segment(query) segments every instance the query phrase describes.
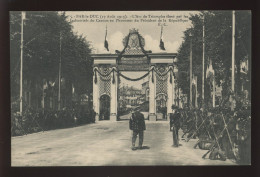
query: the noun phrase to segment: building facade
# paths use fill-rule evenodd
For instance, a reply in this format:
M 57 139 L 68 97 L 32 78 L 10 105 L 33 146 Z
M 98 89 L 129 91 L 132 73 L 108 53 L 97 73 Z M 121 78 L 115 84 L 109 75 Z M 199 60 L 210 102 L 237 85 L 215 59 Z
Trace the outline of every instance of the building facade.
M 141 99 L 142 97 L 141 90 L 138 89 L 133 87 L 124 86 L 119 89 L 119 104 L 120 108 L 124 107 L 129 109 L 137 107 L 140 103 L 141 105 Z

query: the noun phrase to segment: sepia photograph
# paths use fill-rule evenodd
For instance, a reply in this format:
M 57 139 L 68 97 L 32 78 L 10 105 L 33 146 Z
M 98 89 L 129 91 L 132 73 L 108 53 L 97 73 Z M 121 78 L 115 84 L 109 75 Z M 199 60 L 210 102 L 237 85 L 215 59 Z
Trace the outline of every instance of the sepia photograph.
M 250 10 L 202 10 L 200 11 L 9 11 L 10 47 L 11 159 L 11 167 L 90 166 L 230 166 L 251 165 L 251 87 L 252 15 Z

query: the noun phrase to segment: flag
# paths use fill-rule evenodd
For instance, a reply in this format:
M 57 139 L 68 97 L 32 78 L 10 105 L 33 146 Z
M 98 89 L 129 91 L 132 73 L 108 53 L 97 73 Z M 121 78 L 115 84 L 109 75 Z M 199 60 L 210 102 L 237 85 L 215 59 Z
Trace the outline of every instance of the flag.
M 240 69 L 241 67 L 240 72 L 241 72 L 246 74 L 248 71 L 248 60 L 244 61 L 242 61 L 240 65 Z
M 108 42 L 106 38 L 107 36 L 107 25 L 106 27 L 106 32 L 105 37 L 104 46 L 107 50 L 108 51 L 109 51 L 108 44 Z
M 49 85 L 52 87 L 54 87 L 56 82 L 56 80 L 54 81 L 49 81 Z
M 196 78 L 193 74 L 192 79 L 192 84 L 196 86 Z
M 48 89 L 48 84 L 45 80 L 43 86 L 44 91 L 46 89 Z
M 206 78 L 208 78 L 214 76 L 215 72 L 214 74 L 214 70 L 212 65 L 212 61 L 211 59 L 208 67 L 207 65 L 206 74 Z
M 24 20 L 26 17 L 26 12 L 24 11 L 22 11 L 22 19 Z
M 161 50 L 165 50 L 164 43 L 162 38 L 163 38 L 162 34 L 163 30 L 163 26 L 161 26 L 161 31 L 160 44 L 159 46 Z
M 75 92 L 75 88 L 73 83 L 72 85 L 72 94 L 76 93 Z

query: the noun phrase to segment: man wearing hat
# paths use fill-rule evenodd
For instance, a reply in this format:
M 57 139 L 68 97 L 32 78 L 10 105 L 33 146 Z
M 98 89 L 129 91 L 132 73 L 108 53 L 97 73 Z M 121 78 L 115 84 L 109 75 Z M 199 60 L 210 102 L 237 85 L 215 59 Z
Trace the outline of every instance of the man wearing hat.
M 173 139 L 173 147 L 178 147 L 179 145 L 179 141 L 178 132 L 180 128 L 180 114 L 176 106 L 172 105 L 172 107 L 173 113 L 170 113 L 170 130 L 172 131 Z
M 143 139 L 143 131 L 146 130 L 145 122 L 144 117 L 145 116 L 141 113 L 140 112 L 140 108 L 136 108 L 132 113 L 132 116 L 130 117 L 129 124 L 129 129 L 133 131 L 132 138 L 132 150 L 136 150 L 135 143 L 138 134 L 139 138 L 139 144 L 138 149 L 142 149 Z

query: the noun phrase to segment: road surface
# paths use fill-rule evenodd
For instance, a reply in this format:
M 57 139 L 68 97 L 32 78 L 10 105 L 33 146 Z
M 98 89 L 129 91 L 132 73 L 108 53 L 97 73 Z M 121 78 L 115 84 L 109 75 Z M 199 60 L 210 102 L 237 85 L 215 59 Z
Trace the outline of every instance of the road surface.
M 225 161 L 202 159 L 201 157 L 207 151 L 198 149 L 193 149 L 193 146 L 197 140 L 192 139 L 188 142 L 181 141 L 182 146 L 175 148 L 172 147 L 172 135 L 169 129 L 169 123 L 166 121 L 162 121 L 152 122 L 146 121 L 146 125 L 147 129 L 144 135 L 144 146 L 146 146 L 150 149 L 131 151 L 131 131 L 129 130 L 128 119 L 129 116 L 125 116 L 122 120 L 117 122 L 101 121 L 94 124 L 90 124 L 72 128 L 62 129 L 36 133 L 17 137 L 12 137 L 11 146 L 11 161 L 12 166 L 111 166 L 109 165 L 118 166 L 161 165 L 236 165 L 235 163 L 229 160 Z M 136 143 L 138 145 L 138 139 Z

